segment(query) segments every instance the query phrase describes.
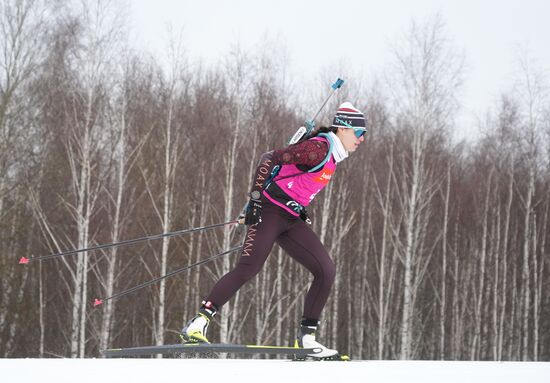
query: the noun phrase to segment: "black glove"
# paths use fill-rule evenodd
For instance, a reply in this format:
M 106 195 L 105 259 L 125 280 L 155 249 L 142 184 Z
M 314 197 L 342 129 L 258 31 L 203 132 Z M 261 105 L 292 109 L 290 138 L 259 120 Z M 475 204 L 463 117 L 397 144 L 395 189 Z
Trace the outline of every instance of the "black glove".
M 251 198 L 250 199 L 246 209 L 245 215 L 245 219 L 244 224 L 247 225 L 254 225 L 259 223 L 263 220 L 261 220 L 262 205 L 260 200 Z

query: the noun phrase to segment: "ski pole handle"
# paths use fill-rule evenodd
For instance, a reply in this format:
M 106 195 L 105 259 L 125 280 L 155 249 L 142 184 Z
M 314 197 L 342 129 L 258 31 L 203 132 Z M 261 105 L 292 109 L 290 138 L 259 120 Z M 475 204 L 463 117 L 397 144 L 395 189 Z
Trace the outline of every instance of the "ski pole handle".
M 343 85 L 344 81 L 343 79 L 338 78 L 335 83 L 331 86 L 334 90 L 338 89 Z

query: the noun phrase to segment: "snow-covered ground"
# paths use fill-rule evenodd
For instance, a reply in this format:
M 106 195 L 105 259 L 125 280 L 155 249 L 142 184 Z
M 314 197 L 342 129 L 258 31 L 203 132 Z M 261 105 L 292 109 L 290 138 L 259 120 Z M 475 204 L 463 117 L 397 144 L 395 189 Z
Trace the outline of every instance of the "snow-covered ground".
M 0 383 L 59 383 L 156 382 L 195 382 L 199 381 L 216 382 L 275 382 L 279 383 L 296 382 L 321 382 L 342 383 L 346 382 L 387 383 L 399 382 L 446 383 L 462 382 L 505 383 L 511 382 L 526 383 L 550 383 L 550 362 L 451 362 L 429 361 L 363 361 L 341 362 L 298 362 L 275 360 L 235 360 L 221 359 L 217 360 L 197 359 L 0 359 Z M 197 377 L 204 374 L 204 378 Z

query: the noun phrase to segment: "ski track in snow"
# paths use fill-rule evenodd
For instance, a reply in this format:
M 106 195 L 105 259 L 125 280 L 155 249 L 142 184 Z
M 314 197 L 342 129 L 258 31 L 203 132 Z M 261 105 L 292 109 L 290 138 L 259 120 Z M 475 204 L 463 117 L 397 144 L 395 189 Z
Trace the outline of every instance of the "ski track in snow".
M 453 362 L 431 361 L 363 361 L 341 362 L 294 362 L 286 360 L 209 359 L 0 359 L 0 382 L 5 383 L 56 383 L 161 382 L 177 382 L 196 381 L 201 374 L 205 374 L 205 379 L 209 381 L 226 382 L 316 382 L 347 382 L 390 383 L 396 382 L 441 383 L 467 382 L 500 383 L 516 382 L 527 383 L 550 383 L 550 362 Z

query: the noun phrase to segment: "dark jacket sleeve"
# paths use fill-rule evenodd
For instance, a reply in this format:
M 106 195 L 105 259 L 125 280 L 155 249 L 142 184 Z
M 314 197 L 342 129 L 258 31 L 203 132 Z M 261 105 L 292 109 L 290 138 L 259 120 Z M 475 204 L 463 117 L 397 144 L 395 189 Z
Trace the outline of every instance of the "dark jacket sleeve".
M 306 171 L 316 166 L 323 161 L 327 154 L 329 148 L 327 143 L 316 140 L 307 140 L 298 144 L 292 145 L 283 149 L 271 151 L 263 154 L 260 159 L 259 164 L 256 169 L 251 195 L 255 191 L 261 192 L 265 187 L 275 166 L 290 165 L 297 165 L 301 170 Z

